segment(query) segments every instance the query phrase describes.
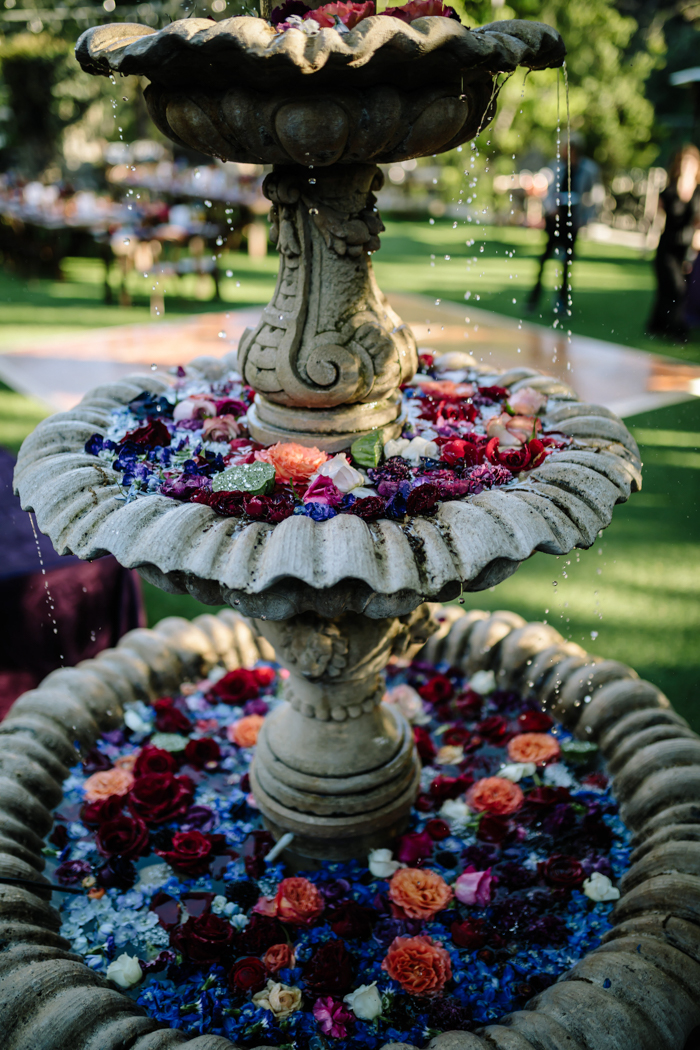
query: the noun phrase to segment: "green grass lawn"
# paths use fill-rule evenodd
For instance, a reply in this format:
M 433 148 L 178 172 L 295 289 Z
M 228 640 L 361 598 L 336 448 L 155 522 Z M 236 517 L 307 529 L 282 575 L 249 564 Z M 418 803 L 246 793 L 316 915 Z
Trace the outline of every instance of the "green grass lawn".
M 549 262 L 541 310 L 532 315 L 524 313 L 524 300 L 535 279 L 538 257 L 545 241 L 543 232 L 515 227 L 480 227 L 446 220 L 388 221 L 381 252 L 373 259 L 380 284 L 386 291 L 414 292 L 461 303 L 469 290 L 469 302 L 500 313 L 551 325 L 556 318 L 551 309 L 555 262 Z M 67 259 L 63 264 L 64 281 L 28 280 L 0 271 L 0 349 L 91 327 L 149 321 L 149 296 L 153 282 L 131 272 L 128 283 L 133 305 L 127 307 L 103 304 L 103 266 L 98 259 Z M 650 260 L 631 249 L 580 241 L 574 268 L 571 331 L 693 361 L 700 361 L 700 331 L 685 345 L 648 337 L 644 330 L 654 291 L 654 279 Z M 223 304 L 243 307 L 266 302 L 272 292 L 277 265 L 275 253 L 254 261 L 244 254 L 224 255 L 222 287 Z M 223 308 L 213 300 L 213 282 L 207 277 L 166 278 L 165 317 L 170 318 Z M 111 274 L 115 297 L 119 280 L 116 271 Z
M 700 404 L 697 400 L 627 419 L 643 449 L 645 490 L 615 511 L 613 523 L 593 548 L 558 559 L 538 553 L 495 590 L 467 597 L 470 606 L 489 609 L 511 608 L 530 619 L 545 619 L 594 653 L 623 660 L 665 690 L 676 707 L 700 731 L 700 706 L 697 694 L 700 567 L 698 555 L 700 478 Z M 461 301 L 468 286 L 482 307 L 519 317 L 519 302 L 532 284 L 542 234 L 518 229 L 490 229 L 483 254 L 479 242 L 468 253 L 463 224 L 453 231 L 451 223 L 389 223 L 375 267 L 382 287 Z M 643 329 L 654 284 L 650 264 L 626 249 L 583 244 L 575 272 L 573 331 L 699 361 L 700 339 L 683 348 L 645 338 Z M 59 332 L 148 319 L 147 288 L 134 284 L 134 305 L 127 308 L 101 305 L 101 267 L 89 260 L 67 260 L 64 282 L 27 282 L 0 272 L 0 329 L 5 343 Z M 222 284 L 226 301 L 241 306 L 263 302 L 271 292 L 276 266 L 275 256 L 255 261 L 240 255 L 224 260 L 233 275 Z M 42 406 L 6 389 L 0 389 L 0 443 L 15 450 L 45 412 Z M 169 595 L 143 585 L 150 624 L 171 613 L 192 617 L 206 608 L 191 598 Z M 209 300 L 179 298 L 166 296 L 166 317 L 221 308 Z M 198 290 L 194 284 L 181 290 L 193 294 Z

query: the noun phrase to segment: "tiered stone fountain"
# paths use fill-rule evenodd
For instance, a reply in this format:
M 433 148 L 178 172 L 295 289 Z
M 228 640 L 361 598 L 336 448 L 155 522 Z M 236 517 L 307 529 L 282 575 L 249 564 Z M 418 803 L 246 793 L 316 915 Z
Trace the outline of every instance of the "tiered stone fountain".
M 116 478 L 83 449 L 88 436 L 108 426 L 111 412 L 144 390 L 167 390 L 163 379 L 142 376 L 91 392 L 77 409 L 47 419 L 24 444 L 15 474 L 18 494 L 59 550 L 90 558 L 108 552 L 164 589 L 231 605 L 250 618 L 290 672 L 286 704 L 264 723 L 252 776 L 255 797 L 273 834 L 293 833 L 290 860 L 307 865 L 318 858 L 364 856 L 370 847 L 388 844 L 407 822 L 419 774 L 408 724 L 380 702 L 382 669 L 391 655 L 418 649 L 436 627 L 427 603 L 498 584 L 536 550 L 559 554 L 591 545 L 619 502 L 640 485 L 638 448 L 622 423 L 605 409 L 578 402 L 571 388 L 526 368 L 492 377 L 508 389 L 535 385 L 551 399 L 545 423 L 574 438 L 571 445 L 513 486 L 441 505 L 434 517 L 372 523 L 344 514 L 321 524 L 297 515 L 277 525 L 251 523 L 242 530 L 201 504 L 180 504 L 160 495 L 120 505 Z M 146 75 L 148 109 L 168 137 L 219 158 L 274 164 L 266 185 L 281 262 L 277 288 L 257 327 L 242 338 L 237 364 L 258 395 L 249 416 L 250 432 L 264 444 L 286 439 L 336 452 L 364 433 L 382 427 L 386 440 L 401 429 L 398 388 L 417 368 L 415 339 L 382 298 L 368 261 L 382 227 L 373 196 L 382 179 L 377 163 L 442 152 L 472 138 L 495 114 L 494 76 L 522 65 L 534 69 L 562 64 L 565 49 L 555 30 L 532 22 L 501 22 L 472 31 L 447 18 L 424 18 L 410 24 L 373 16 L 345 35 L 325 29 L 315 37 L 276 32 L 263 19 L 185 20 L 158 32 L 139 25 L 102 26 L 83 35 L 76 53 L 87 72 Z M 697 1006 L 689 1005 L 682 969 L 700 962 L 697 878 L 700 868 L 693 848 L 664 895 L 667 852 L 661 844 L 632 870 L 651 880 L 649 892 L 632 889 L 603 968 L 623 974 L 610 993 L 601 991 L 599 961 L 542 995 L 533 1008 L 476 1037 L 462 1032 L 435 1047 L 593 1050 L 672 1049 L 700 1021 Z M 517 617 L 460 618 L 444 641 L 453 663 L 493 667 L 509 681 L 526 677 L 566 722 L 603 739 L 632 795 L 628 817 L 646 841 L 664 843 L 664 813 L 682 829 L 668 839 L 682 839 L 700 801 L 700 758 L 695 741 L 679 763 L 691 764 L 696 781 L 667 770 L 655 740 L 688 735 L 659 692 L 619 665 L 596 662 L 540 624 L 524 627 Z M 84 748 L 120 718 L 121 704 L 138 690 L 162 692 L 169 675 L 201 672 L 213 644 L 229 652 L 218 621 L 205 617 L 198 628 L 165 623 L 154 633 L 138 633 L 81 671 L 58 671 L 44 688 L 19 700 L 0 737 L 33 757 L 21 770 L 0 745 L 0 771 L 9 786 L 0 806 L 1 872 L 32 864 L 57 795 L 33 768 L 43 766 L 59 784 L 76 739 Z M 158 1032 L 127 1003 L 66 960 L 52 910 L 29 890 L 0 889 L 0 942 L 12 944 L 3 1024 L 12 1049 L 155 1050 L 181 1042 L 178 1032 Z M 52 951 L 59 962 L 48 977 L 46 1006 L 23 990 L 42 980 Z M 219 376 L 231 362 L 206 359 L 194 364 L 207 377 Z M 231 1045 L 205 1035 L 188 1044 L 202 1050 Z M 659 805 L 634 802 L 653 780 Z M 646 1028 L 650 1005 L 663 1022 Z M 235 616 L 225 629 L 246 633 Z M 628 988 L 649 980 L 644 996 Z M 639 776 L 629 767 L 640 754 Z

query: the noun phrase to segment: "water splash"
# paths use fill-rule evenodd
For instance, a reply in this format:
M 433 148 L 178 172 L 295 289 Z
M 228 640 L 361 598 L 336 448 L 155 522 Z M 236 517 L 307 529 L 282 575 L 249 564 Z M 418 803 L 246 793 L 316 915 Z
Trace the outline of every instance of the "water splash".
M 49 611 L 49 617 L 53 626 L 53 634 L 58 636 L 58 626 L 55 614 L 55 602 L 51 593 L 41 550 L 36 524 L 32 513 L 28 511 L 28 516 L 31 526 L 35 542 L 42 575 L 44 578 L 44 586 L 46 597 L 47 606 Z M 64 654 L 59 652 L 59 658 L 61 662 L 61 666 L 64 666 Z

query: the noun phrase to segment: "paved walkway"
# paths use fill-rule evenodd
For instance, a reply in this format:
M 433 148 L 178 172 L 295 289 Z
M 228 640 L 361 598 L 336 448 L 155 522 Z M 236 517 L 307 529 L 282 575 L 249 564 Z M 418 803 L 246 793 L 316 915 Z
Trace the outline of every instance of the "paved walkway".
M 421 296 L 393 294 L 388 297 L 395 309 L 412 327 L 420 347 L 444 351 L 465 348 L 479 360 L 501 368 L 523 364 L 560 377 L 571 383 L 583 399 L 606 405 L 623 417 L 700 395 L 700 367 L 580 335 L 569 339 L 548 328 L 515 320 L 465 305 L 435 302 Z M 12 388 L 35 397 L 57 411 L 72 407 L 90 388 L 134 372 L 165 369 L 204 354 L 216 355 L 235 347 L 244 329 L 258 320 L 260 310 L 232 310 L 225 313 L 210 313 L 172 322 L 165 320 L 148 324 L 111 327 L 27 345 L 0 354 L 0 378 Z

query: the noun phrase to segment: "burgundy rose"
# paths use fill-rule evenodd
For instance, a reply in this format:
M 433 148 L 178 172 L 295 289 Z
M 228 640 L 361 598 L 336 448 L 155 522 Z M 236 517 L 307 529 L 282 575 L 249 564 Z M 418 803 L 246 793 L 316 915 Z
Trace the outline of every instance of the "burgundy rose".
M 223 492 L 217 492 L 202 490 L 193 495 L 190 502 L 207 505 L 222 517 L 241 517 L 244 512 L 243 501 L 244 493 L 239 491 Z
M 428 858 L 432 854 L 433 846 L 433 841 L 427 831 L 405 834 L 399 841 L 396 856 L 400 862 L 411 867 L 417 866 L 418 862 Z
M 334 940 L 321 945 L 303 968 L 303 975 L 307 988 L 317 994 L 341 996 L 351 989 L 354 978 L 354 969 L 352 960 L 342 940 Z
M 378 496 L 370 496 L 357 499 L 349 506 L 344 509 L 345 513 L 353 514 L 361 518 L 366 521 L 376 520 L 385 516 L 385 501 Z
M 519 732 L 523 733 L 540 732 L 546 732 L 553 726 L 553 721 L 549 715 L 542 711 L 538 710 L 529 710 L 518 716 L 518 724 Z
M 471 721 L 479 718 L 483 702 L 482 696 L 469 687 L 465 692 L 456 698 L 455 702 L 455 706 L 460 717 L 465 721 Z
M 500 745 L 504 743 L 508 734 L 508 726 L 506 721 L 502 716 L 494 715 L 485 719 L 477 724 L 476 729 L 477 733 L 494 746 Z
M 203 834 L 198 830 L 183 832 L 176 832 L 173 836 L 172 848 L 168 850 L 156 850 L 157 854 L 161 857 L 177 871 L 190 876 L 202 875 L 206 873 L 213 858 L 219 850 L 215 847 L 222 845 L 213 840 L 223 838 L 223 836 L 212 837 Z
M 91 865 L 86 861 L 82 860 L 66 861 L 57 867 L 54 874 L 57 881 L 63 885 L 71 885 L 92 874 L 92 870 Z
M 581 886 L 585 878 L 583 867 L 575 857 L 561 854 L 554 854 L 547 861 L 538 863 L 538 870 L 541 876 L 548 884 L 556 887 L 575 888 Z
M 175 773 L 178 767 L 178 763 L 171 753 L 166 750 L 147 745 L 138 754 L 133 770 L 134 777 L 138 777 L 149 774 Z
M 450 799 L 456 799 L 468 789 L 473 783 L 473 776 L 464 774 L 457 777 L 453 777 L 440 775 L 433 780 L 430 786 L 430 793 L 433 798 L 440 802 Z
M 532 789 L 526 796 L 525 800 L 527 804 L 540 807 L 548 807 L 560 803 L 568 802 L 570 798 L 570 793 L 569 788 L 542 786 Z
M 260 960 L 254 957 L 247 957 L 238 960 L 228 973 L 228 983 L 231 991 L 244 993 L 249 992 L 257 992 L 265 986 L 267 976 L 265 968 Z
M 96 772 L 103 771 L 112 768 L 112 761 L 104 754 L 95 748 L 90 751 L 85 757 L 81 764 L 83 772 L 87 777 Z
M 281 492 L 270 495 L 244 495 L 243 502 L 244 509 L 248 516 L 255 520 L 261 520 L 273 523 L 281 522 L 293 514 L 294 508 L 294 496 L 288 492 Z
M 82 822 L 89 827 L 95 826 L 107 821 L 115 820 L 121 815 L 125 800 L 124 796 L 118 795 L 112 795 L 107 798 L 84 804 L 80 814 Z
M 183 954 L 187 960 L 197 965 L 208 966 L 219 963 L 228 955 L 232 945 L 234 933 L 233 928 L 228 921 L 212 914 L 205 914 L 195 918 L 189 918 L 186 923 L 172 930 L 170 934 L 170 945 Z
M 215 400 L 216 416 L 228 415 L 232 415 L 237 418 L 247 413 L 247 405 L 240 400 L 228 398 L 223 398 Z M 249 439 L 243 439 L 246 441 L 249 443 Z
M 423 685 L 417 689 L 422 698 L 428 702 L 435 704 L 443 703 L 453 697 L 454 689 L 452 682 L 444 675 L 440 674 L 436 674 Z
M 366 940 L 371 934 L 372 926 L 376 916 L 376 912 L 353 901 L 347 901 L 334 908 L 327 916 L 327 921 L 333 931 L 338 937 L 348 939 L 359 939 Z
M 407 498 L 406 509 L 408 514 L 420 514 L 432 509 L 437 503 L 440 497 L 440 491 L 438 486 L 431 482 L 427 482 L 412 489 Z
M 261 956 L 270 947 L 287 939 L 282 926 L 276 919 L 253 913 L 249 923 L 239 936 L 237 946 L 240 951 Z
M 499 844 L 504 841 L 510 831 L 510 823 L 507 817 L 499 815 L 484 815 L 480 821 L 476 836 L 480 840 L 488 843 Z
M 220 760 L 221 754 L 220 747 L 215 739 L 208 737 L 197 738 L 189 741 L 185 749 L 185 760 L 192 766 L 199 769 L 214 765 Z
M 445 745 L 450 745 L 463 747 L 471 742 L 472 734 L 462 726 L 456 725 L 449 728 L 442 736 L 442 740 Z
M 53 829 L 49 837 L 49 842 L 53 845 L 61 852 L 69 842 L 69 838 L 66 826 L 63 824 L 56 824 Z
M 144 425 L 124 435 L 120 444 L 131 442 L 145 449 L 154 449 L 159 446 L 168 447 L 171 441 L 171 436 L 167 426 L 161 419 L 153 419 Z
M 97 847 L 102 854 L 108 857 L 118 855 L 128 859 L 144 856 L 150 851 L 148 831 L 145 824 L 141 819 L 124 815 L 100 824 L 96 837 Z
M 159 732 L 166 733 L 181 733 L 188 734 L 192 728 L 192 724 L 188 718 L 178 708 L 174 706 L 173 700 L 169 698 L 164 698 L 154 701 L 153 706 L 156 712 L 156 727 Z
M 128 800 L 131 811 L 149 825 L 165 823 L 183 815 L 190 807 L 194 793 L 194 785 L 188 776 L 174 776 L 170 772 L 161 774 L 146 774 L 136 780 L 130 791 Z
M 220 701 L 236 706 L 241 706 L 244 702 L 257 696 L 259 691 L 259 687 L 254 672 L 243 668 L 239 668 L 230 672 L 222 677 L 213 685 L 210 691 Z
M 488 939 L 484 919 L 475 918 L 461 921 L 454 921 L 451 925 L 450 930 L 453 942 L 457 947 L 466 949 L 470 951 L 483 948 Z
M 96 877 L 98 884 L 106 889 L 113 888 L 124 890 L 131 888 L 137 880 L 136 868 L 131 860 L 114 854 L 96 873 Z
M 497 402 L 506 399 L 509 395 L 509 390 L 506 388 L 494 385 L 495 386 L 484 386 L 478 388 L 478 394 L 481 398 L 486 399 L 492 402 Z
M 426 823 L 425 828 L 425 832 L 435 841 L 441 841 L 450 836 L 451 832 L 449 824 L 445 821 L 439 818 L 433 818 Z
M 416 748 L 421 761 L 425 765 L 430 765 L 437 753 L 430 734 L 424 727 L 418 726 L 414 726 L 413 731 Z

